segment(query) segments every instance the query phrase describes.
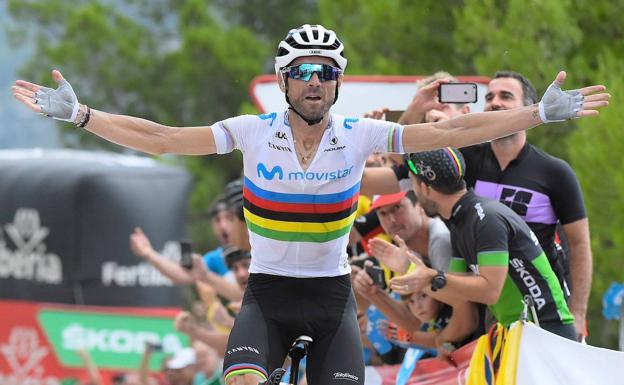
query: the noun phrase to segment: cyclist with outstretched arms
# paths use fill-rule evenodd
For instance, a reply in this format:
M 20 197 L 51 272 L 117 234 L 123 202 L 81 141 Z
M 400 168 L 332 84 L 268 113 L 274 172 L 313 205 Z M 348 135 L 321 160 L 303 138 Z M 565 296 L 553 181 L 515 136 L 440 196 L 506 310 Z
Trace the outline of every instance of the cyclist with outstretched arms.
M 171 153 L 193 155 L 224 153 L 237 149 L 243 152 L 245 213 L 252 249 L 251 273 L 241 309 L 231 334 L 224 362 L 224 374 L 228 384 L 256 384 L 282 363 L 291 342 L 301 333 L 314 339 L 309 349 L 307 378 L 310 385 L 350 382 L 364 384 L 364 367 L 346 253 L 348 234 L 354 219 L 359 191 L 359 183 L 367 157 L 374 152 L 416 152 L 450 146 L 461 147 L 503 136 L 547 122 L 599 114 L 596 108 L 609 104 L 604 94 L 592 95 L 606 88 L 595 86 L 573 91 L 562 91 L 559 87 L 566 77 L 562 71 L 538 105 L 506 111 L 470 114 L 446 122 L 405 126 L 390 122 L 344 117 L 329 112 L 337 98 L 347 61 L 342 44 L 334 32 L 319 25 L 305 25 L 291 31 L 279 45 L 275 66 L 279 86 L 286 96 L 288 109 L 257 116 L 246 115 L 220 121 L 211 126 L 171 127 L 135 117 L 111 114 L 86 107 L 79 103 L 71 87 L 57 70 L 52 73 L 60 88 L 55 90 L 18 79 L 13 89 L 16 98 L 36 112 L 71 122 L 117 144 L 152 154 Z

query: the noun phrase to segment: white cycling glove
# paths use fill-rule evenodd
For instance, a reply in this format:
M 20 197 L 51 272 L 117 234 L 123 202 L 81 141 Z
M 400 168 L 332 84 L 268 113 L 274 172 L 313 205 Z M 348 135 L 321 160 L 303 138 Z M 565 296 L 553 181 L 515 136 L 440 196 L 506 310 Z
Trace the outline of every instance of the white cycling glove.
M 564 121 L 575 118 L 577 113 L 582 109 L 584 97 L 578 90 L 563 91 L 558 84 L 553 82 L 547 89 L 538 105 L 540 118 L 544 123 Z
M 35 93 L 35 103 L 42 107 L 41 113 L 58 120 L 74 122 L 77 116 L 79 108 L 79 105 L 77 97 L 73 89 L 67 80 L 61 80 L 57 89 L 42 87 Z

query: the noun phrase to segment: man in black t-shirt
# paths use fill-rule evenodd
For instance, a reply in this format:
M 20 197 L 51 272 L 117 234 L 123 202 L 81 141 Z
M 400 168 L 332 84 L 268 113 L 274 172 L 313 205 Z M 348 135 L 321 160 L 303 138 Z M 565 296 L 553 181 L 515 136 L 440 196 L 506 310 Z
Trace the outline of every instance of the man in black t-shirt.
M 527 142 L 525 131 L 489 142 L 461 149 L 467 168 L 465 179 L 469 187 L 473 187 L 478 195 L 498 200 L 508 206 L 525 220 L 538 239 L 561 283 L 569 263 L 571 289 L 570 308 L 576 319 L 576 327 L 579 332 L 583 332 L 592 276 L 592 256 L 590 247 L 589 226 L 579 182 L 571 167 L 564 161 L 548 154 Z M 533 104 L 537 99 L 535 90 L 529 80 L 514 71 L 497 72 L 487 87 L 485 111 L 507 110 Z M 561 225 L 569 246 L 569 258 L 565 259 L 555 243 L 555 235 L 557 223 Z

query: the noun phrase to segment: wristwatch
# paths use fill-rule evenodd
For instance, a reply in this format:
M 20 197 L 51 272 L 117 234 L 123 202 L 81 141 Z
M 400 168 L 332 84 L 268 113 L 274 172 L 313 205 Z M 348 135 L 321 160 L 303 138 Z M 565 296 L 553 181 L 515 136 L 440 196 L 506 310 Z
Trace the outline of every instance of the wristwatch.
M 437 272 L 436 276 L 432 279 L 431 284 L 431 290 L 435 292 L 436 291 L 445 287 L 446 283 L 446 278 L 444 272 L 440 270 L 437 270 Z

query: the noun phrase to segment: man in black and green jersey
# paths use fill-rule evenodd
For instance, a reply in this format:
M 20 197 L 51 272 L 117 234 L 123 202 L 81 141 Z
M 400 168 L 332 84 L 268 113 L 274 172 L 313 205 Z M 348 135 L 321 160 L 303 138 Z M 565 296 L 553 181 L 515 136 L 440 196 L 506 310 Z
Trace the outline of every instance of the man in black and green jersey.
M 428 268 L 416 258 L 410 258 L 419 266 L 413 273 L 391 280 L 392 288 L 403 294 L 425 289 L 435 298 L 444 302 L 457 297 L 488 305 L 499 322 L 506 326 L 519 319 L 523 309 L 523 297 L 532 296 L 540 327 L 572 340 L 577 338 L 573 317 L 568 308 L 560 285 L 536 237 L 522 219 L 511 209 L 500 202 L 481 197 L 466 189 L 464 180 L 465 164 L 460 152 L 451 148 L 411 154 L 406 161 L 411 173 L 412 185 L 422 206 L 429 215 L 440 215 L 449 227 L 454 256 L 449 272 L 458 273 L 472 271 L 472 275 L 448 274 Z

